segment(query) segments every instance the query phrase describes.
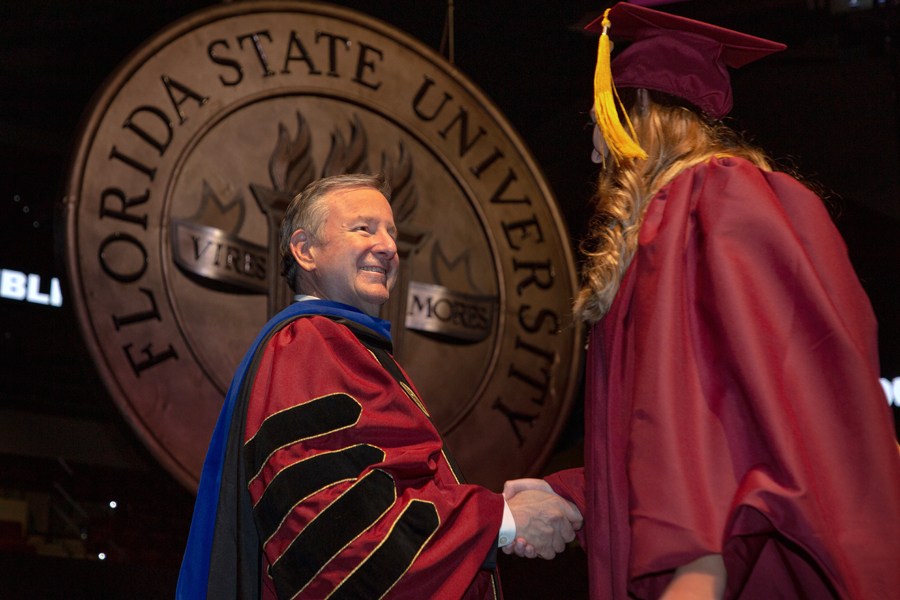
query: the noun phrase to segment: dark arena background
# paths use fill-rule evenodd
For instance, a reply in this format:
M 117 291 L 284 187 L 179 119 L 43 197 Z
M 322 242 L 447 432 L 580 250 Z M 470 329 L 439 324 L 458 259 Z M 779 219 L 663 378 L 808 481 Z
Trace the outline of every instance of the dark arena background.
M 63 205 L 67 171 L 80 119 L 103 80 L 142 42 L 180 17 L 216 3 L 202 0 L 32 0 L 25 2 L 3 0 L 0 10 L 0 263 L 4 279 L 0 308 L 0 598 L 171 598 L 190 522 L 194 498 L 146 450 L 114 404 L 90 358 L 79 330 L 66 273 Z M 878 318 L 882 384 L 897 423 L 900 409 L 900 160 L 898 149 L 900 0 L 686 0 L 679 2 L 643 2 L 671 12 L 786 43 L 788 50 L 732 73 L 735 104 L 728 123 L 746 133 L 782 165 L 828 191 L 826 200 Z M 576 0 L 557 2 L 456 0 L 453 5 L 452 49 L 455 66 L 477 84 L 517 129 L 546 175 L 568 226 L 574 248 L 585 233 L 596 166 L 591 163 L 590 97 L 597 39 L 581 30 L 612 2 Z M 553 562 L 501 560 L 507 598 L 587 598 L 583 550 L 573 546 Z M 336 1 L 387 23 L 440 50 L 448 17 L 447 0 Z M 572 414 L 544 471 L 580 465 L 583 424 L 579 389 Z

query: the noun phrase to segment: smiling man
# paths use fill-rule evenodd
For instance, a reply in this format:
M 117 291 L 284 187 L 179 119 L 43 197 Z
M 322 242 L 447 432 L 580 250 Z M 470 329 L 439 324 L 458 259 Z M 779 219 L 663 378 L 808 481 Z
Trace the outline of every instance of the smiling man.
M 396 279 L 399 263 L 396 247 L 397 232 L 384 187 L 362 187 L 357 181 L 377 183 L 379 179 L 366 176 L 345 176 L 319 180 L 287 210 L 282 230 L 283 252 L 287 250 L 285 272 L 291 287 L 314 297 L 330 300 L 358 308 L 371 317 L 377 317 L 381 307 L 387 300 Z
M 483 599 L 500 597 L 495 561 L 496 549 L 519 536 L 530 540 L 543 558 L 553 558 L 581 525 L 581 514 L 558 496 L 536 491 L 509 500 L 482 487 L 466 485 L 417 391 L 391 356 L 390 324 L 377 317 L 395 282 L 399 266 L 389 189 L 381 176 L 343 175 L 312 182 L 288 207 L 282 227 L 282 270 L 298 301 L 274 317 L 260 333 L 234 377 L 205 462 L 190 536 L 178 584 L 178 599 L 223 598 L 398 598 Z

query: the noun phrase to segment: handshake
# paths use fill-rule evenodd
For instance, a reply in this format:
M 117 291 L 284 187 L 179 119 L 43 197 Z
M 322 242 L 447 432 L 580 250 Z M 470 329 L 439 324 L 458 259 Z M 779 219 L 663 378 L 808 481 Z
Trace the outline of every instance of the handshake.
M 575 505 L 555 494 L 547 483 L 540 479 L 519 479 L 505 482 L 503 494 L 516 523 L 516 537 L 515 541 L 503 547 L 504 553 L 531 558 L 538 556 L 545 559 L 551 559 L 564 549 L 566 544 L 575 538 L 575 532 L 583 527 L 583 517 Z

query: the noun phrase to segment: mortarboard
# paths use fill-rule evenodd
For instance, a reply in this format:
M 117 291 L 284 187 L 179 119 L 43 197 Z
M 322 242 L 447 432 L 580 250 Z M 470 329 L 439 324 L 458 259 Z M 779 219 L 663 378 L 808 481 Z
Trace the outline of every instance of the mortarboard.
M 616 160 L 621 156 L 645 158 L 646 154 L 627 134 L 618 119 L 613 101 L 616 96 L 615 87 L 643 88 L 667 93 L 687 100 L 715 119 L 723 118 L 732 108 L 732 95 L 728 67 L 736 68 L 785 48 L 782 44 L 701 22 L 635 5 L 620 2 L 586 27 L 588 31 L 602 31 L 595 82 L 595 109 L 601 130 Z M 634 42 L 609 63 L 609 44 L 607 34 Z

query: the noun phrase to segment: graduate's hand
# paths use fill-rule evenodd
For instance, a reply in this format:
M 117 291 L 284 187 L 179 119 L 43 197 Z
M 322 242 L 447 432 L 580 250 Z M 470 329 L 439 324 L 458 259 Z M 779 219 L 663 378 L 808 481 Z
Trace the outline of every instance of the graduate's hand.
M 580 529 L 583 524 L 583 518 L 575 505 L 554 494 L 539 490 L 528 489 L 518 492 L 507 502 L 516 524 L 516 542 L 503 548 L 504 552 L 508 554 L 514 552 L 518 555 L 532 558 L 536 556 L 547 559 L 551 559 L 564 550 L 566 544 L 574 539 L 576 529 Z

